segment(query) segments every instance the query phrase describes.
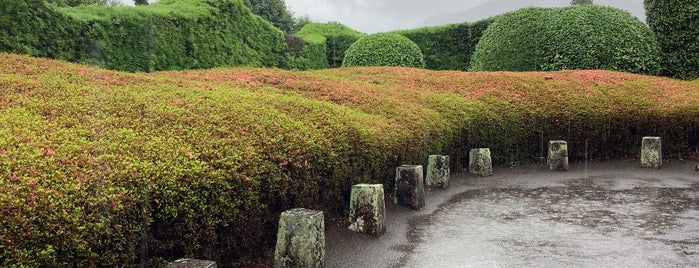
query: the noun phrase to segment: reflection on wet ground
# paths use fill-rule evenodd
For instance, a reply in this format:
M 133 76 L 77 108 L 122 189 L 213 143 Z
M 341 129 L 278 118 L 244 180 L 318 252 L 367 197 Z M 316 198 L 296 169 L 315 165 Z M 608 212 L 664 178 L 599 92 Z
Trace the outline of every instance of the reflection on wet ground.
M 425 210 L 417 212 L 387 204 L 387 234 L 379 238 L 371 238 L 346 231 L 344 225 L 328 229 L 326 264 L 330 267 L 699 267 L 699 175 L 689 163 L 676 163 L 660 170 L 640 170 L 636 163 L 616 163 L 593 164 L 590 168 L 572 167 L 570 172 L 559 173 L 546 171 L 536 166 L 497 170 L 494 177 L 480 178 L 462 174 L 453 178 L 452 188 L 446 191 L 430 190 L 427 196 L 428 203 Z
M 647 186 L 613 190 L 614 182 L 603 178 L 590 178 L 566 181 L 564 186 L 527 189 L 517 188 L 470 190 L 457 196 L 437 210 L 434 214 L 413 219 L 409 238 L 416 246 L 404 257 L 400 266 L 411 267 L 649 267 L 699 267 L 699 183 L 680 188 L 670 188 Z

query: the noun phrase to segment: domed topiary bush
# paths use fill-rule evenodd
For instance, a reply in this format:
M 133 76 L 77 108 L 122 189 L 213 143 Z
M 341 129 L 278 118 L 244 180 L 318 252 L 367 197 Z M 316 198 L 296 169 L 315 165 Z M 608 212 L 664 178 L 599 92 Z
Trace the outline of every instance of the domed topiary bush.
M 579 5 L 565 8 L 528 8 L 504 14 L 496 18 L 483 35 L 478 44 L 471 60 L 471 70 L 482 71 L 508 70 L 513 71 L 532 71 L 539 70 L 546 71 L 570 69 L 599 69 L 614 70 L 648 74 L 658 74 L 660 67 L 660 52 L 658 44 L 648 26 L 627 12 L 616 8 L 586 5 Z
M 346 52 L 342 65 L 343 67 L 356 66 L 400 66 L 424 68 L 425 64 L 424 58 L 419 46 L 409 39 L 401 35 L 392 33 L 380 33 L 366 36 L 354 42 Z

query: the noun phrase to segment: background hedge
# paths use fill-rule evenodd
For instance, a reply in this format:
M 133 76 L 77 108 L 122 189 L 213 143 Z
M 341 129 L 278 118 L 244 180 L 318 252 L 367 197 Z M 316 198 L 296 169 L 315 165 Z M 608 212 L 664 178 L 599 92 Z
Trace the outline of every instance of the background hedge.
M 296 206 L 324 210 L 331 218 L 343 219 L 353 183 L 381 183 L 391 193 L 396 165 L 422 163 L 429 154 L 450 154 L 454 171 L 466 167 L 469 148 L 491 147 L 495 163 L 508 165 L 543 160 L 546 140 L 559 139 L 568 140 L 571 161 L 629 158 L 639 157 L 641 136 L 662 136 L 665 158 L 688 158 L 699 151 L 699 80 L 691 82 L 606 71 L 576 71 L 520 73 L 499 72 L 495 73 L 436 72 L 411 68 L 351 68 L 304 72 L 248 68 L 132 74 L 22 56 L 0 54 L 0 164 L 0 267 L 28 266 L 56 267 L 125 266 L 134 263 L 161 264 L 184 256 L 215 260 L 223 267 L 237 266 L 263 258 L 273 249 L 279 212 Z
M 427 27 L 410 30 L 402 30 L 393 32 L 402 35 L 413 41 L 420 47 L 425 59 L 425 68 L 433 70 L 468 70 L 471 57 L 479 40 L 483 32 L 492 21 L 492 17 L 472 23 L 451 24 L 442 26 Z
M 647 20 L 648 24 L 655 34 L 663 54 L 662 67 L 662 74 L 667 76 L 690 80 L 699 78 L 699 0 L 645 0 L 644 3 L 646 10 Z
M 660 65 L 659 47 L 648 27 L 629 13 L 616 8 L 586 5 L 577 5 L 564 8 L 527 8 L 498 16 L 486 31 L 477 46 L 471 61 L 471 69 L 479 71 L 509 70 L 516 71 L 539 70 L 593 69 L 615 70 L 649 74 L 658 74 Z
M 286 53 L 288 49 L 282 32 L 263 19 L 255 15 L 239 0 L 163 0 L 148 6 L 124 7 L 84 6 L 72 8 L 61 8 L 49 5 L 40 0 L 20 0 L 16 1 L 1 1 L 0 9 L 4 15 L 0 21 L 0 51 L 12 52 L 87 63 L 105 68 L 128 71 L 146 71 L 209 68 L 220 66 L 255 66 L 282 67 L 288 65 Z
M 327 59 L 328 66 L 331 68 L 337 68 L 342 66 L 342 62 L 345 56 L 346 49 L 349 49 L 352 44 L 365 35 L 337 22 L 330 22 L 328 23 L 309 23 L 303 26 L 296 34 L 305 39 L 309 39 L 319 41 L 323 39 L 326 45 Z
M 407 38 L 399 34 L 393 33 L 381 33 L 369 35 L 358 40 L 346 51 L 342 65 L 343 67 L 360 66 L 403 66 L 420 68 L 424 68 L 425 62 L 419 46 Z

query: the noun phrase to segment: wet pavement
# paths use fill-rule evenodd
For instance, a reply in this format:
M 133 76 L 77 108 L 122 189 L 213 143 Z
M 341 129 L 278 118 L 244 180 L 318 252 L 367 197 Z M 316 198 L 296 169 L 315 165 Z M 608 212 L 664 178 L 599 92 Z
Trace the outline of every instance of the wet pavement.
M 466 174 L 452 175 L 449 190 L 430 189 L 426 195 L 426 208 L 419 211 L 395 206 L 387 201 L 387 233 L 378 239 L 346 230 L 346 224 L 329 225 L 326 229 L 326 267 L 699 267 L 699 173 L 693 169 L 696 163 L 689 161 L 669 161 L 661 170 L 641 169 L 636 161 L 615 161 L 572 165 L 570 172 L 549 172 L 544 165 L 529 165 L 513 168 L 495 168 L 495 176 L 482 178 Z

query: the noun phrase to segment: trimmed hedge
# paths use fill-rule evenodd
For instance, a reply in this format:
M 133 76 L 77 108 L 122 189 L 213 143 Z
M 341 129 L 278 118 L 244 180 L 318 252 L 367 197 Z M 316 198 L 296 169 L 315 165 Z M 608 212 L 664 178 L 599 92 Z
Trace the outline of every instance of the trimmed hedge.
M 413 41 L 420 47 L 425 59 L 425 68 L 433 70 L 467 70 L 470 62 L 471 56 L 483 32 L 492 21 L 492 17 L 472 23 L 451 24 L 442 26 L 428 27 L 410 30 L 402 30 L 393 32 L 402 35 Z
M 439 72 L 408 68 L 350 68 L 305 72 L 247 68 L 143 74 L 130 74 L 23 56 L 0 54 L 0 141 L 0 237 L 0 266 L 60 267 L 121 266 L 147 262 L 155 266 L 184 256 L 215 260 L 223 267 L 237 266 L 261 259 L 273 249 L 279 212 L 294 207 L 320 209 L 341 219 L 349 201 L 351 185 L 359 183 L 382 183 L 390 193 L 397 165 L 422 163 L 428 154 L 449 154 L 455 171 L 466 166 L 469 148 L 490 147 L 496 164 L 513 164 L 543 159 L 542 140 L 567 139 L 572 161 L 584 159 L 632 158 L 639 156 L 641 136 L 661 135 L 666 158 L 687 157 L 699 149 L 699 80 L 692 82 L 605 71 L 580 71 L 521 73 L 491 73 Z
M 655 34 L 663 54 L 662 67 L 662 74 L 673 77 L 689 80 L 699 78 L 699 0 L 645 0 L 644 3 L 646 11 L 648 24 Z
M 296 34 L 306 40 L 310 39 L 316 42 L 322 40 L 326 43 L 327 63 L 330 68 L 336 68 L 341 67 L 346 52 L 354 42 L 365 36 L 365 34 L 356 31 L 342 24 L 335 22 L 331 22 L 327 23 L 311 23 L 305 24 Z
M 656 75 L 659 71 L 659 47 L 648 27 L 629 13 L 616 8 L 586 5 L 577 5 L 564 8 L 526 8 L 498 16 L 486 31 L 477 46 L 471 61 L 471 70 L 482 71 L 509 70 L 513 71 L 583 69 L 604 69 Z
M 0 22 L 0 51 L 20 53 L 35 56 L 81 62 L 110 69 L 129 71 L 147 71 L 208 68 L 220 66 L 256 66 L 279 67 L 287 65 L 286 46 L 282 32 L 263 19 L 255 15 L 239 0 L 163 0 L 148 6 L 124 7 L 84 6 L 72 8 L 60 8 L 46 4 L 40 0 L 19 0 L 0 2 L 0 9 L 5 16 Z
M 425 62 L 420 47 L 409 39 L 399 34 L 393 33 L 380 33 L 370 35 L 362 38 L 355 42 L 346 52 L 342 65 L 343 67 L 360 66 L 403 66 L 420 68 L 424 68 Z

